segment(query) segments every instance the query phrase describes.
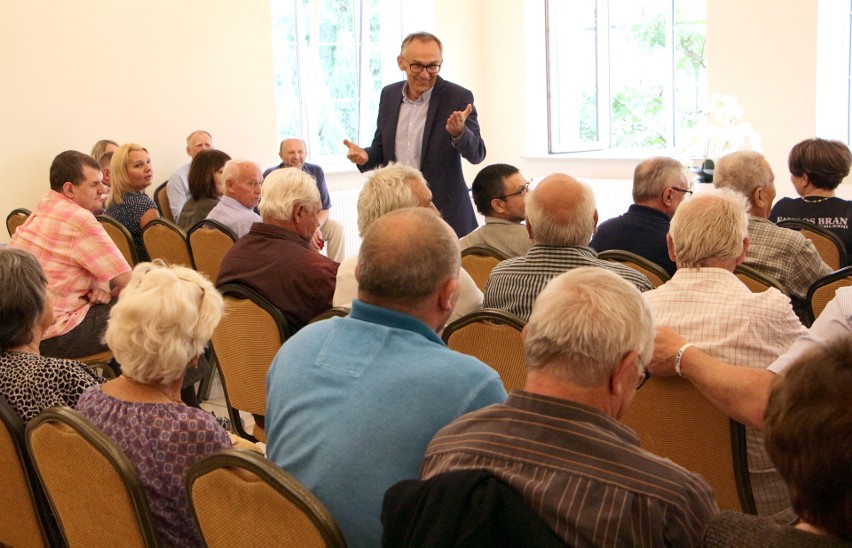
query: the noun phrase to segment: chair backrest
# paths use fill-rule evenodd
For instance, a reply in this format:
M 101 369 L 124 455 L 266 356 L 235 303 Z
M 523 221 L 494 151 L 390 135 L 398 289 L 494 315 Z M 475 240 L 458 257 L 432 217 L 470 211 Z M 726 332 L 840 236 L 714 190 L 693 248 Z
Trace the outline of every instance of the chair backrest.
M 771 277 L 763 274 L 752 267 L 742 264 L 735 266 L 734 275 L 750 289 L 754 293 L 760 293 L 772 288 L 778 289 L 783 294 L 789 296 L 787 290 L 776 280 Z
M 24 223 L 31 214 L 31 211 L 25 208 L 16 208 L 7 215 L 6 222 L 6 226 L 10 237 L 13 236 L 18 227 Z
M 637 432 L 642 447 L 651 452 L 667 458 L 689 470 L 701 474 L 715 492 L 718 506 L 725 509 L 755 514 L 755 509 L 748 472 L 745 432 L 743 425 L 730 419 L 713 406 L 688 380 L 678 377 L 651 377 L 637 392 L 631 406 L 621 420 Z
M 190 268 L 194 268 L 186 236 L 182 229 L 170 220 L 159 218 L 151 221 L 142 229 L 142 237 L 145 248 L 151 260 L 160 259 L 172 265 L 178 265 Z
M 238 435 L 254 442 L 258 439 L 243 430 L 239 417 L 240 410 L 264 417 L 266 408 L 266 375 L 273 359 L 288 335 L 288 327 L 282 312 L 256 292 L 241 284 L 227 284 L 219 288 L 226 302 L 226 313 L 214 331 L 212 340 L 223 390 L 233 425 Z
M 173 222 L 175 222 L 175 220 L 170 207 L 170 204 L 167 192 L 167 186 L 168 180 L 167 180 L 157 187 L 154 192 L 154 200 L 158 207 L 161 217 Z
M 525 383 L 526 379 L 521 332 L 526 322 L 521 318 L 501 310 L 485 308 L 464 316 L 446 326 L 442 334 L 442 338 L 449 348 L 477 358 L 497 371 L 507 392 L 513 389 L 521 389 Z
M 608 250 L 598 253 L 598 257 L 603 260 L 620 263 L 633 269 L 645 275 L 655 288 L 659 287 L 671 278 L 667 272 L 662 267 L 643 257 L 632 252 L 621 250 Z
M 310 320 L 308 323 L 313 323 L 327 319 L 335 317 L 343 317 L 348 316 L 351 310 L 349 307 L 340 306 L 336 307 L 333 307 L 319 314 Z
M 139 262 L 137 253 L 132 236 L 126 227 L 115 219 L 107 215 L 100 215 L 96 217 L 100 223 L 130 266 L 132 267 Z
M 27 443 L 37 471 L 65 538 L 70 546 L 159 546 L 143 488 L 133 466 L 115 443 L 87 420 L 69 408 L 55 407 L 44 411 L 26 426 Z
M 332 516 L 319 500 L 295 479 L 261 455 L 252 451 L 239 449 L 228 449 L 204 458 L 192 466 L 187 474 L 187 490 L 191 509 L 207 546 L 314 546 L 345 547 L 345 541 Z
M 0 397 L 0 480 L 0 546 L 28 547 L 55 546 L 61 543 L 61 537 L 39 481 L 32 466 L 26 446 L 23 421 L 4 398 Z
M 494 267 L 502 261 L 510 258 L 503 253 L 489 246 L 471 246 L 461 251 L 461 266 L 467 271 L 481 291 L 485 291 L 485 286 L 490 274 Z
M 848 266 L 841 269 L 815 281 L 809 289 L 806 299 L 808 315 L 811 323 L 819 316 L 826 306 L 834 297 L 837 289 L 852 285 L 852 266 Z
M 833 270 L 837 270 L 846 266 L 848 261 L 847 249 L 844 243 L 839 236 L 828 230 L 806 221 L 789 219 L 777 223 L 778 226 L 799 231 L 802 235 L 811 240 L 825 263 Z
M 205 219 L 191 227 L 187 234 L 187 238 L 193 262 L 197 270 L 205 275 L 213 282 L 217 280 L 222 261 L 227 253 L 233 245 L 237 238 L 235 233 L 229 228 L 218 221 Z

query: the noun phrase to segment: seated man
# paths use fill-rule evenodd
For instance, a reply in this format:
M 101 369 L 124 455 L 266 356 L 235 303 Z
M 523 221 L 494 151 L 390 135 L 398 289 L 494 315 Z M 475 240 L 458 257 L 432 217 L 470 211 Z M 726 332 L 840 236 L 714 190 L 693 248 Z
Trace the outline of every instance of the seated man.
M 208 214 L 206 218 L 221 222 L 235 232 L 239 239 L 248 233 L 254 223 L 261 221 L 261 217 L 255 211 L 261 199 L 262 186 L 263 180 L 259 166 L 255 163 L 244 159 L 232 159 L 225 164 L 222 176 L 225 191 L 219 202 Z
M 777 281 L 786 289 L 791 298 L 794 309 L 800 319 L 806 320 L 806 298 L 809 287 L 818 279 L 832 272 L 831 268 L 823 262 L 812 242 L 796 231 L 776 226 L 768 218 L 776 192 L 774 185 L 774 175 L 769 164 L 761 154 L 753 151 L 743 150 L 724 155 L 716 164 L 714 175 L 714 187 L 719 188 L 729 188 L 744 194 L 750 203 L 748 232 L 750 243 L 744 264 Z
M 279 150 L 280 164 L 264 171 L 263 175 L 264 179 L 272 172 L 277 169 L 290 167 L 303 170 L 314 178 L 321 196 L 322 208 L 320 212 L 320 227 L 312 239 L 312 246 L 318 250 L 322 249 L 323 245 L 327 244 L 327 256 L 333 260 L 339 263 L 345 258 L 344 234 L 342 224 L 329 218 L 331 203 L 323 170 L 319 165 L 305 162 L 306 154 L 306 145 L 303 139 L 295 138 L 288 138 L 281 141 Z
M 40 349 L 43 355 L 62 358 L 78 358 L 106 350 L 106 346 L 101 340 L 109 313 L 115 299 L 128 282 L 131 268 L 93 214 L 102 207 L 101 195 L 105 192 L 100 165 L 92 157 L 76 151 L 65 151 L 54 159 L 50 169 L 50 190 L 24 224 L 19 227 L 10 241 L 9 246 L 27 250 L 37 258 L 47 278 L 49 291 L 55 296 L 55 321 L 44 333 Z
M 191 162 L 182 166 L 172 174 L 167 183 L 166 189 L 173 220 L 178 218 L 185 203 L 192 197 L 189 189 L 188 176 Z M 186 138 L 186 152 L 192 160 L 197 154 L 203 150 L 209 150 L 214 148 L 212 144 L 212 136 L 207 131 L 201 130 L 195 130 Z
M 633 185 L 633 203 L 625 214 L 606 221 L 599 226 L 589 245 L 598 252 L 615 249 L 632 252 L 662 267 L 670 276 L 674 274 L 676 269 L 675 263 L 669 258 L 666 242 L 670 219 L 682 201 L 692 192 L 683 166 L 675 159 L 664 157 L 653 157 L 638 164 L 634 170 Z
M 634 284 L 641 292 L 653 288 L 646 276 L 626 266 L 599 259 L 596 253 L 588 244 L 597 224 L 597 214 L 593 192 L 588 186 L 565 174 L 554 174 L 545 178 L 527 195 L 526 216 L 527 228 L 534 245 L 525 256 L 503 261 L 494 268 L 487 282 L 483 306 L 508 311 L 528 321 L 536 297 L 551 279 L 568 270 L 583 266 L 594 266 L 612 271 Z
M 101 197 L 102 206 L 94 213 L 98 215 L 102 214 L 106 207 L 107 198 L 112 185 L 111 180 L 111 166 L 110 168 L 111 161 L 114 151 L 109 151 L 103 153 L 98 160 L 103 178 L 102 182 L 106 190 L 106 191 Z
M 478 228 L 469 234 L 460 239 L 460 246 L 462 250 L 472 246 L 489 246 L 511 257 L 524 256 L 532 245 L 526 226 L 521 224 L 525 217 L 525 197 L 530 186 L 516 167 L 506 164 L 492 164 L 479 171 L 472 184 L 472 195 L 478 211 L 485 217 L 485 225 Z
M 399 209 L 410 207 L 423 207 L 435 210 L 432 200 L 432 193 L 422 175 L 417 169 L 401 164 L 390 163 L 388 166 L 371 171 L 359 195 L 358 206 L 358 221 L 359 233 L 362 238 L 371 225 L 384 214 Z M 355 272 L 359 257 L 347 257 L 341 264 L 338 272 L 333 304 L 337 306 L 351 307 L 353 300 L 359 295 Z M 469 274 L 461 267 L 459 274 L 459 291 L 458 300 L 448 322 L 449 323 L 480 308 L 482 304 L 483 295 Z
M 708 354 L 734 365 L 765 368 L 787 350 L 794 341 L 806 331 L 793 312 L 788 299 L 779 291 L 773 288 L 761 293 L 753 293 L 733 275 L 734 268 L 743 261 L 749 247 L 747 203 L 741 195 L 730 190 L 704 191 L 681 205 L 672 220 L 668 241 L 671 256 L 679 267 L 671 281 L 644 295 L 652 307 L 657 324 L 674 327 Z M 750 479 L 758 514 L 772 516 L 781 523 L 788 523 L 794 519 L 787 491 L 764 449 L 762 433 L 747 426 Z
M 481 469 L 491 473 L 514 489 L 569 546 L 697 546 L 707 523 L 718 511 L 712 490 L 700 476 L 640 448 L 636 433 L 617 420 L 626 412 L 645 376 L 644 364 L 650 359 L 653 347 L 653 322 L 648 306 L 633 286 L 608 270 L 587 267 L 574 269 L 553 279 L 537 298 L 525 332 L 526 383 L 522 391 L 513 391 L 504 405 L 495 405 L 464 416 L 438 432 L 427 449 L 421 475 L 424 479 L 448 471 Z
M 241 283 L 247 285 L 280 309 L 286 319 L 291 333 L 300 329 L 316 316 L 331 307 L 338 264 L 310 248 L 310 240 L 318 225 L 318 217 L 321 205 L 319 192 L 312 177 L 301 171 L 289 168 L 277 171 L 266 180 L 260 207 L 262 222 L 254 223 L 248 233 L 237 241 L 226 254 L 220 268 L 217 287 L 230 283 Z M 261 177 L 258 168 L 256 176 Z
M 831 341 L 825 348 L 814 348 L 798 358 L 783 378 L 777 378 L 767 406 L 765 439 L 768 452 L 790 490 L 794 508 L 800 520 L 795 528 L 779 525 L 768 519 L 732 512 L 725 512 L 712 521 L 705 534 L 704 547 L 749 546 L 848 546 L 852 538 L 852 467 L 849 462 L 852 451 L 852 417 L 848 399 L 852 391 L 852 345 L 846 336 Z
M 415 478 L 428 442 L 439 429 L 466 412 L 504 401 L 506 394 L 496 372 L 473 357 L 449 351 L 435 333 L 448 319 L 457 295 L 460 259 L 455 232 L 432 211 L 424 208 L 409 208 L 382 215 L 365 233 L 358 260 L 359 299 L 354 302 L 350 316 L 315 322 L 287 340 L 274 360 L 267 375 L 267 455 L 315 494 L 332 514 L 350 547 L 380 546 L 382 529 L 380 519 L 383 494 L 391 485 L 403 479 Z

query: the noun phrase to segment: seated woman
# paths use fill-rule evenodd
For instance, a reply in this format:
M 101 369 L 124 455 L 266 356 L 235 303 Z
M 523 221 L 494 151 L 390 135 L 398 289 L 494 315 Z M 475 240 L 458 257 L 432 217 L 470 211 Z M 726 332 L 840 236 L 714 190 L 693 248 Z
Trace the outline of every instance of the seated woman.
M 849 397 L 852 392 L 852 340 L 843 335 L 827 345 L 800 356 L 784 375 L 777 377 L 765 411 L 765 440 L 767 451 L 788 487 L 799 522 L 794 526 L 778 525 L 770 519 L 733 512 L 724 512 L 712 521 L 705 534 L 704 547 L 752 546 L 852 546 L 852 413 L 849 406 Z
M 843 142 L 816 138 L 804 140 L 793 147 L 788 158 L 788 165 L 793 185 L 801 198 L 782 198 L 776 202 L 770 213 L 769 220 L 776 222 L 788 219 L 802 220 L 810 222 L 833 232 L 842 239 L 848 250 L 852 250 L 852 202 L 836 197 L 835 190 L 843 179 L 849 174 L 852 163 L 852 153 Z
M 11 248 L 0 248 L 0 394 L 18 414 L 25 423 L 37 416 L 44 409 L 54 406 L 74 406 L 82 393 L 90 387 L 102 383 L 104 379 L 81 363 L 69 360 L 45 357 L 39 354 L 39 346 L 43 332 L 54 322 L 53 299 L 47 288 L 47 280 L 36 258 L 27 251 Z
M 184 405 L 180 397 L 181 385 L 187 369 L 195 366 L 223 312 L 223 299 L 208 280 L 193 270 L 150 263 L 141 263 L 134 268 L 131 280 L 111 312 L 105 340 L 122 366 L 122 375 L 101 386 L 92 387 L 80 397 L 76 409 L 115 441 L 136 468 L 152 511 L 155 525 L 162 544 L 168 546 L 201 546 L 201 539 L 188 505 L 185 478 L 187 469 L 203 457 L 233 445 L 228 434 L 207 411 Z
M 229 155 L 219 150 L 206 150 L 198 153 L 192 161 L 188 176 L 188 182 L 191 198 L 184 205 L 176 223 L 185 231 L 190 229 L 196 223 L 206 218 L 208 213 L 218 204 L 220 198 L 224 193 L 224 183 L 222 179 L 223 169 L 226 162 L 231 159 Z
M 145 189 L 153 182 L 153 172 L 150 157 L 146 149 L 137 144 L 130 143 L 120 146 L 113 154 L 110 166 L 111 186 L 104 214 L 111 216 L 125 226 L 133 237 L 138 256 L 140 261 L 149 261 L 142 239 L 142 230 L 148 222 L 160 216 L 156 205 L 152 198 L 145 194 Z

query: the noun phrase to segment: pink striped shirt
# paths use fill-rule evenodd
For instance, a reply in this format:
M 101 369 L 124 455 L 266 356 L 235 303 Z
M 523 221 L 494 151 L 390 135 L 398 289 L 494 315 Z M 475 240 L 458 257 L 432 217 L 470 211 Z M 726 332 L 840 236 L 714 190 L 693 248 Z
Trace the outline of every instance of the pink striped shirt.
M 92 213 L 81 207 L 61 193 L 51 190 L 40 202 L 35 210 L 10 240 L 9 246 L 26 250 L 35 255 L 45 272 L 49 288 L 55 296 L 55 321 L 44 335 L 45 339 L 65 334 L 75 328 L 83 320 L 91 305 L 84 297 L 91 288 L 108 289 L 108 282 L 117 276 L 130 271 L 130 266 Z

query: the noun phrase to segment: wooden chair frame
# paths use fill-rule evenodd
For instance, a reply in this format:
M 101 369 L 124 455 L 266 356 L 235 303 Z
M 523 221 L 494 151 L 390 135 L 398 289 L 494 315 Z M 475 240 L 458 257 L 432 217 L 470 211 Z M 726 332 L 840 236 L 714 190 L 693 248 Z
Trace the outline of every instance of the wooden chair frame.
M 198 503 L 194 486 L 208 474 L 224 469 L 233 469 L 242 471 L 258 479 L 273 489 L 287 500 L 309 519 L 328 547 L 345 547 L 346 543 L 341 532 L 329 511 L 325 507 L 315 496 L 295 479 L 273 463 L 256 452 L 242 449 L 227 449 L 200 460 L 189 469 L 186 480 L 188 497 L 192 513 L 207 544 L 211 540 L 206 538 L 204 525 L 199 518 L 197 507 Z M 252 522 L 251 513 L 240 510 L 237 514 L 230 516 L 231 526 L 239 529 L 243 527 L 255 529 L 264 525 Z M 277 544 L 284 539 L 270 539 L 270 544 Z
M 142 230 L 142 239 L 149 256 L 151 260 L 160 259 L 164 260 L 168 264 L 187 267 L 193 269 L 195 268 L 192 257 L 186 234 L 179 226 L 165 218 L 159 218 L 150 221 Z M 163 250 L 157 248 L 158 242 L 155 242 L 157 231 L 167 230 L 172 236 L 181 240 L 182 244 L 178 246 L 178 249 L 174 250 L 177 254 L 186 256 L 177 257 L 172 251 L 163 252 Z
M 167 190 L 168 179 L 156 188 L 153 194 L 155 202 L 160 212 L 161 217 L 166 219 L 172 222 L 176 222 L 171 210 Z
M 19 226 L 23 224 L 32 213 L 29 209 L 23 208 L 16 208 L 9 213 L 6 218 L 6 227 L 10 237 L 12 237 Z
M 97 218 L 126 260 L 131 268 L 139 262 L 139 259 L 133 238 L 129 231 L 125 226 L 115 219 L 107 215 L 102 215 L 97 216 Z
M 159 547 L 159 541 L 154 528 L 152 515 L 146 498 L 144 489 L 133 465 L 115 443 L 100 430 L 79 414 L 67 407 L 54 407 L 44 411 L 27 425 L 26 430 L 27 446 L 32 456 L 36 471 L 44 486 L 48 499 L 62 531 L 69 544 L 74 544 L 74 539 L 68 539 L 67 524 L 73 518 L 60 512 L 55 498 L 51 493 L 49 480 L 45 477 L 46 473 L 39 461 L 39 450 L 35 450 L 36 439 L 42 427 L 48 427 L 52 424 L 57 424 L 72 431 L 106 459 L 125 488 L 125 492 L 137 523 L 139 536 L 146 547 Z M 92 528 L 100 527 L 92 508 Z M 80 490 L 91 489 L 89 485 L 80 485 Z
M 607 250 L 598 253 L 598 258 L 612 262 L 620 263 L 633 269 L 645 275 L 656 289 L 672 278 L 662 267 L 651 261 L 635 253 L 623 250 Z
M 5 429 L 12 444 L 12 449 L 17 455 L 17 462 L 3 462 L 2 467 L 10 473 L 13 466 L 19 471 L 29 493 L 29 503 L 25 506 L 24 501 L 17 501 L 15 510 L 16 524 L 25 519 L 28 530 L 32 524 L 24 513 L 33 515 L 37 526 L 39 538 L 28 538 L 23 541 L 19 538 L 5 536 L 13 531 L 0 531 L 0 545 L 4 545 L 12 540 L 19 542 L 26 542 L 25 546 L 60 546 L 63 542 L 58 526 L 50 510 L 49 504 L 32 462 L 26 445 L 25 432 L 25 427 L 19 415 L 4 398 L 0 396 L 0 421 Z M 19 535 L 24 534 L 19 525 L 14 532 Z M 8 486 L 4 486 L 4 497 L 8 492 Z
M 789 297 L 788 292 L 781 283 L 774 279 L 745 264 L 735 266 L 734 275 L 748 287 L 752 292 L 757 293 L 763 292 L 770 288 L 774 288 L 778 290 L 784 295 Z
M 484 291 L 488 277 L 486 273 L 490 274 L 490 271 L 500 262 L 511 257 L 494 248 L 489 246 L 471 246 L 461 250 L 462 266 L 471 276 L 481 291 Z
M 834 233 L 807 221 L 792 219 L 788 219 L 783 221 L 778 221 L 777 226 L 798 231 L 804 236 L 813 242 L 818 252 L 825 263 L 835 271 L 843 268 L 848 265 L 848 251 L 842 239 Z M 826 252 L 826 245 L 830 243 L 829 247 L 830 251 Z
M 815 281 L 809 289 L 806 298 L 808 316 L 811 323 L 819 316 L 829 302 L 833 299 L 837 289 L 852 285 L 852 264 Z
M 522 388 L 526 377 L 526 372 L 524 368 L 522 342 L 520 342 L 520 334 L 526 324 L 523 319 L 513 314 L 498 309 L 484 308 L 466 315 L 446 326 L 442 334 L 442 339 L 450 348 L 476 357 L 497 371 L 507 392 L 516 389 Z M 477 355 L 466 352 L 464 348 L 453 344 L 453 335 L 474 324 L 493 324 L 511 327 L 518 331 L 518 341 L 521 347 L 520 352 L 519 370 L 506 371 L 498 365 L 491 363 L 488 354 Z
M 250 288 L 244 285 L 235 283 L 222 285 L 219 290 L 226 299 L 226 306 L 229 299 L 248 300 L 269 315 L 270 319 L 274 322 L 278 332 L 278 348 L 282 345 L 290 334 L 287 322 L 281 311 L 266 299 Z M 228 388 L 228 383 L 222 362 L 222 343 L 220 339 L 228 325 L 227 308 L 226 315 L 214 331 L 212 343 L 216 354 L 216 363 L 233 427 L 238 435 L 253 442 L 258 442 L 256 437 L 246 432 L 242 425 L 238 408 L 232 404 Z M 267 370 L 271 363 L 270 357 L 270 363 L 264 364 L 250 363 L 247 367 L 260 367 L 265 366 Z M 240 340 L 238 344 L 245 345 L 252 344 L 251 340 Z M 266 395 L 265 378 L 264 374 L 264 383 L 262 387 L 264 402 Z M 248 361 L 251 356 L 245 356 Z

